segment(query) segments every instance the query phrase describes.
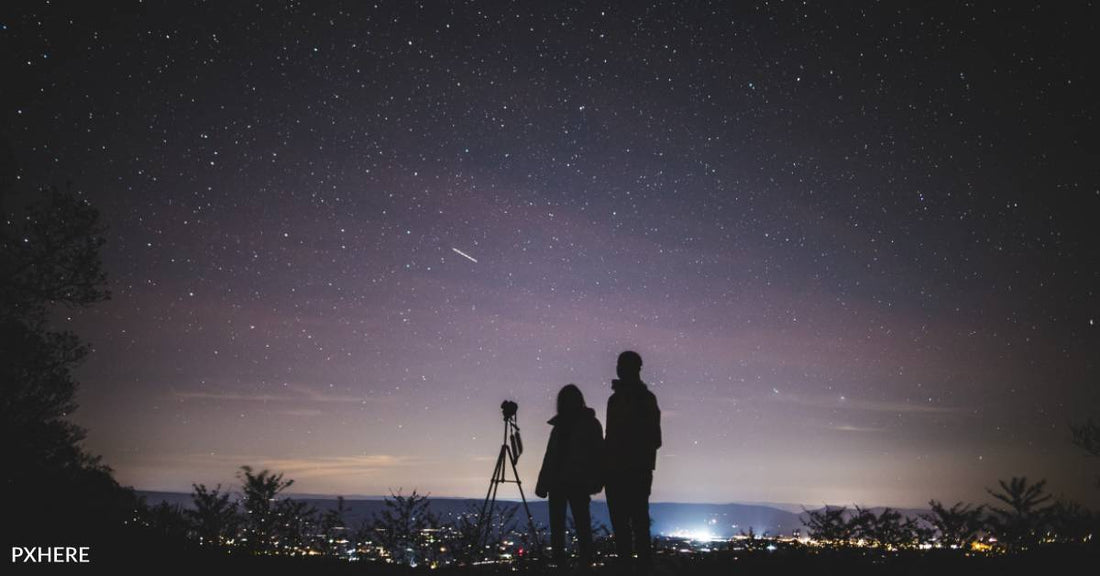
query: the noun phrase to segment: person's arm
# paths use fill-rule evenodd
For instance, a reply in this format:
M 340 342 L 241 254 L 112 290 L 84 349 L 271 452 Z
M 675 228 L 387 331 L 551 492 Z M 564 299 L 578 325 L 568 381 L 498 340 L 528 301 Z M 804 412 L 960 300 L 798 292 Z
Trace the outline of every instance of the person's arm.
M 606 417 L 606 426 L 604 430 L 604 436 L 606 444 L 609 448 L 613 441 L 614 433 L 617 433 L 617 429 L 614 428 L 613 423 L 617 416 L 614 404 L 615 399 L 614 394 L 608 398 Z
M 547 498 L 554 458 L 553 453 L 555 449 L 555 439 L 556 428 L 552 429 L 538 477 L 535 490 L 536 497 Z
M 659 449 L 662 445 L 662 436 L 660 420 L 660 411 L 655 394 L 653 397 L 653 414 L 654 446 L 655 449 Z
M 605 466 L 606 452 L 603 428 L 598 420 L 593 419 L 593 436 L 591 440 L 591 447 L 593 451 L 593 459 L 591 463 L 592 484 L 590 487 L 590 494 L 597 494 L 604 488 L 605 482 Z

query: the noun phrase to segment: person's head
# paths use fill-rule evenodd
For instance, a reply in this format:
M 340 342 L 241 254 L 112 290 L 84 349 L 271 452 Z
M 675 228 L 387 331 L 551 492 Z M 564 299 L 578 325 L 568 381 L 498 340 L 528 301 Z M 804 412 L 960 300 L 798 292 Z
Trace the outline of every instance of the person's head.
M 574 413 L 579 411 L 586 407 L 586 404 L 582 393 L 578 387 L 572 383 L 563 387 L 559 392 L 557 398 L 557 413 L 560 415 Z
M 620 379 L 627 380 L 635 380 L 640 378 L 640 371 L 643 363 L 640 355 L 636 352 L 628 350 L 621 353 L 618 358 L 616 372 Z

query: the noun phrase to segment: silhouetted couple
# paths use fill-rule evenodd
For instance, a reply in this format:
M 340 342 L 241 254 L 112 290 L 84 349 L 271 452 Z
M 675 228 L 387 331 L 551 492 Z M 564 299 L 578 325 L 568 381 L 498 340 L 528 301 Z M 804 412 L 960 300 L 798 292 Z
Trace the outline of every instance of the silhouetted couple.
M 608 401 L 606 440 L 594 410 L 586 406 L 583 395 L 577 386 L 570 384 L 562 388 L 557 397 L 557 415 L 548 422 L 553 426 L 536 487 L 536 495 L 549 498 L 552 551 L 559 564 L 564 560 L 564 530 L 566 505 L 572 510 L 581 564 L 588 567 L 592 561 L 592 539 L 589 506 L 591 496 L 605 489 L 619 561 L 622 569 L 627 572 L 636 553 L 640 569 L 647 570 L 652 563 L 648 504 L 657 449 L 661 446 L 660 411 L 655 397 L 640 378 L 642 359 L 636 352 L 626 351 L 619 355 L 616 371 L 619 378 L 612 382 L 613 392 Z

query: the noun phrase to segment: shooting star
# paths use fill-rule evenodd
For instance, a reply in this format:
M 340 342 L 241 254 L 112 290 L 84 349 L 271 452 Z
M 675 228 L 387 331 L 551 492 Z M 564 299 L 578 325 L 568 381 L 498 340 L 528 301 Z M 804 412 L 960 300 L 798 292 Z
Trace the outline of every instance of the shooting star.
M 479 262 L 474 258 L 460 250 L 452 247 L 452 250 L 456 253 L 460 255 L 474 263 L 475 263 Z

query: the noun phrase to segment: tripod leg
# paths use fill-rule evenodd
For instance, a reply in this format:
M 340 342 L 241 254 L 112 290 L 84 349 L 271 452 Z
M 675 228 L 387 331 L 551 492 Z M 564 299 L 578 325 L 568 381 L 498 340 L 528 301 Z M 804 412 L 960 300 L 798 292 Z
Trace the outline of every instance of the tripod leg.
M 516 465 L 516 460 L 509 450 L 509 459 L 515 479 L 528 520 L 528 525 L 536 551 L 538 557 L 543 557 L 543 548 L 542 543 L 534 522 L 533 517 L 524 493 Z
M 483 506 L 479 515 L 476 545 L 482 550 L 486 544 L 492 530 L 492 514 L 495 508 L 496 497 L 499 485 L 504 479 L 505 466 L 504 457 L 505 459 L 506 446 L 502 445 L 490 482 L 489 488 Z
M 497 476 L 492 487 L 492 495 L 486 520 L 486 526 L 485 537 L 486 541 L 492 536 L 494 527 L 493 522 L 493 514 L 496 509 L 496 504 L 499 491 L 500 485 L 505 482 L 505 474 L 506 470 L 505 463 L 505 456 L 506 447 L 502 446 L 501 452 L 498 456 Z
M 493 492 L 493 488 L 496 483 L 500 466 L 500 459 L 498 458 L 497 463 L 492 474 L 486 496 L 481 510 L 479 516 L 478 526 L 481 527 L 490 501 L 490 496 Z

